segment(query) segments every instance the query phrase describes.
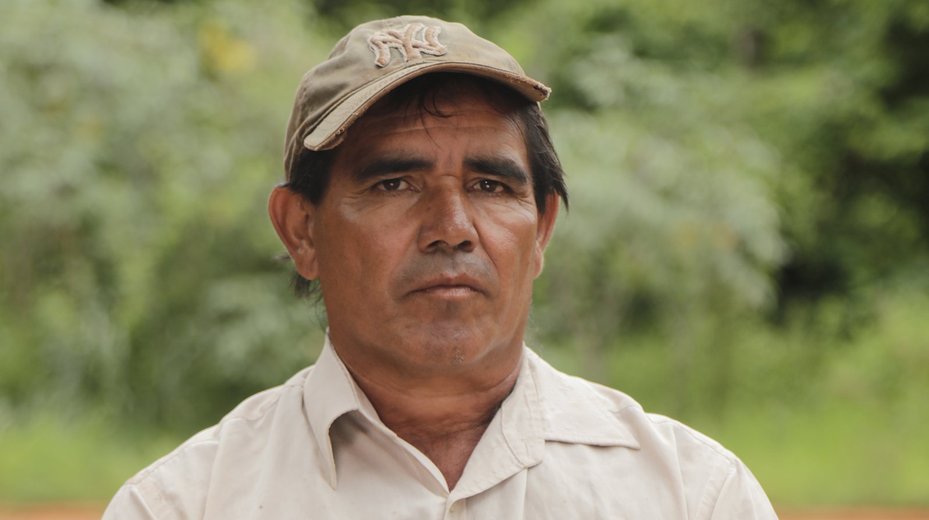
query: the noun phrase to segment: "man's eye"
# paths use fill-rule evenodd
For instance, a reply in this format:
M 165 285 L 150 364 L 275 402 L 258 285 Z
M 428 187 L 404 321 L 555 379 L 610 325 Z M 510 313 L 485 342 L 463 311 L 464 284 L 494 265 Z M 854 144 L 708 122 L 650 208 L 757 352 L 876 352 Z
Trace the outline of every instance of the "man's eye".
M 401 178 L 394 178 L 390 179 L 384 180 L 376 184 L 376 189 L 383 191 L 399 191 L 408 188 L 408 183 Z
M 507 189 L 501 182 L 493 180 L 487 179 L 482 179 L 476 183 L 476 187 L 479 191 L 487 193 L 502 193 Z

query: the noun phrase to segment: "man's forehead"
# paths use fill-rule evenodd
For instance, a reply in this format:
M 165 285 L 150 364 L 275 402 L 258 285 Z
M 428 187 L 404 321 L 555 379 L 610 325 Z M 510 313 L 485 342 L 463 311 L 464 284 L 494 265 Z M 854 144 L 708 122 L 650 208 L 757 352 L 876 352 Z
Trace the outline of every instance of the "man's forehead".
M 489 131 L 517 132 L 520 138 L 524 138 L 524 130 L 518 115 L 518 104 L 507 98 L 486 89 L 462 88 L 447 89 L 440 87 L 427 90 L 400 91 L 382 100 L 368 111 L 348 129 L 345 144 L 355 141 L 354 137 L 368 136 L 388 130 L 414 129 L 442 127 L 483 126 Z
M 456 137 L 467 138 L 470 148 L 485 154 L 495 151 L 525 156 L 526 150 L 523 128 L 515 114 L 504 112 L 479 98 L 465 99 L 444 101 L 433 108 L 414 105 L 398 106 L 366 114 L 349 129 L 342 144 L 336 150 L 338 155 L 353 154 L 383 154 L 395 151 L 400 154 L 432 149 L 435 144 L 436 132 L 449 132 Z M 473 139 L 478 136 L 491 139 Z
M 399 106 L 384 107 L 382 110 L 372 111 L 361 118 L 354 126 L 360 127 L 415 126 L 422 124 L 429 126 L 458 126 L 468 122 L 479 123 L 501 122 L 506 121 L 518 127 L 518 120 L 514 110 L 508 110 L 490 103 L 478 96 L 468 98 L 461 98 L 437 100 L 434 104 L 426 105 L 417 104 L 413 101 Z

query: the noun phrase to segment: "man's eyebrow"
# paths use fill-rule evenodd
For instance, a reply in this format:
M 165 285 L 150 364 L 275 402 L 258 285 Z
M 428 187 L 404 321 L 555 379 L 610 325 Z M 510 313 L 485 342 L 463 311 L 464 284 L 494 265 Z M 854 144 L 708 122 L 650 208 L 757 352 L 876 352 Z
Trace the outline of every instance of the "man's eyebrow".
M 513 180 L 522 184 L 530 183 L 530 177 L 527 171 L 514 160 L 504 157 L 489 157 L 481 157 L 469 158 L 465 160 L 466 166 L 475 171 L 500 177 Z
M 432 162 L 425 159 L 413 156 L 401 156 L 388 156 L 376 158 L 369 162 L 363 167 L 356 171 L 353 176 L 358 181 L 364 181 L 390 174 L 426 170 L 432 166 Z

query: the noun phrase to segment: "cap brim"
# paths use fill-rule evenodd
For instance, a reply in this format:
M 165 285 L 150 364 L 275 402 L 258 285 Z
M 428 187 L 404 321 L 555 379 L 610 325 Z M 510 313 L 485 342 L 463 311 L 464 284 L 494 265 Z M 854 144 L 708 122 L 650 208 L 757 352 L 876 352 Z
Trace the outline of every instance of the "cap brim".
M 482 65 L 464 62 L 449 62 L 425 62 L 406 67 L 382 77 L 349 94 L 322 117 L 318 125 L 304 138 L 303 143 L 306 148 L 315 151 L 330 149 L 340 144 L 347 129 L 375 103 L 397 87 L 419 76 L 440 71 L 466 73 L 498 81 L 521 94 L 531 101 L 540 102 L 548 97 L 550 89 L 543 84 L 525 76 L 515 74 L 511 72 Z

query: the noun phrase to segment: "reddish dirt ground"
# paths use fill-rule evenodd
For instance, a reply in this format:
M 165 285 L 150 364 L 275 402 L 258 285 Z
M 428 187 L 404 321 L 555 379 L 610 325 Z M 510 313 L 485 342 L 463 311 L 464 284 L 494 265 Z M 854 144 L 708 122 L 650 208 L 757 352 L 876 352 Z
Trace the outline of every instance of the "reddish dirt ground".
M 812 510 L 806 511 L 779 511 L 780 520 L 929 520 L 929 510 L 901 509 L 874 509 L 865 508 L 859 509 Z
M 929 510 L 877 509 L 841 509 L 835 510 L 797 511 L 788 510 L 779 512 L 780 520 L 929 520 Z M 23 507 L 8 507 L 0 506 L 0 520 L 98 520 L 102 513 L 103 505 L 82 505 L 65 504 L 63 505 L 46 505 Z
M 99 520 L 105 506 L 98 504 L 55 504 L 53 505 L 19 506 L 12 507 L 8 506 L 0 506 L 0 520 Z

